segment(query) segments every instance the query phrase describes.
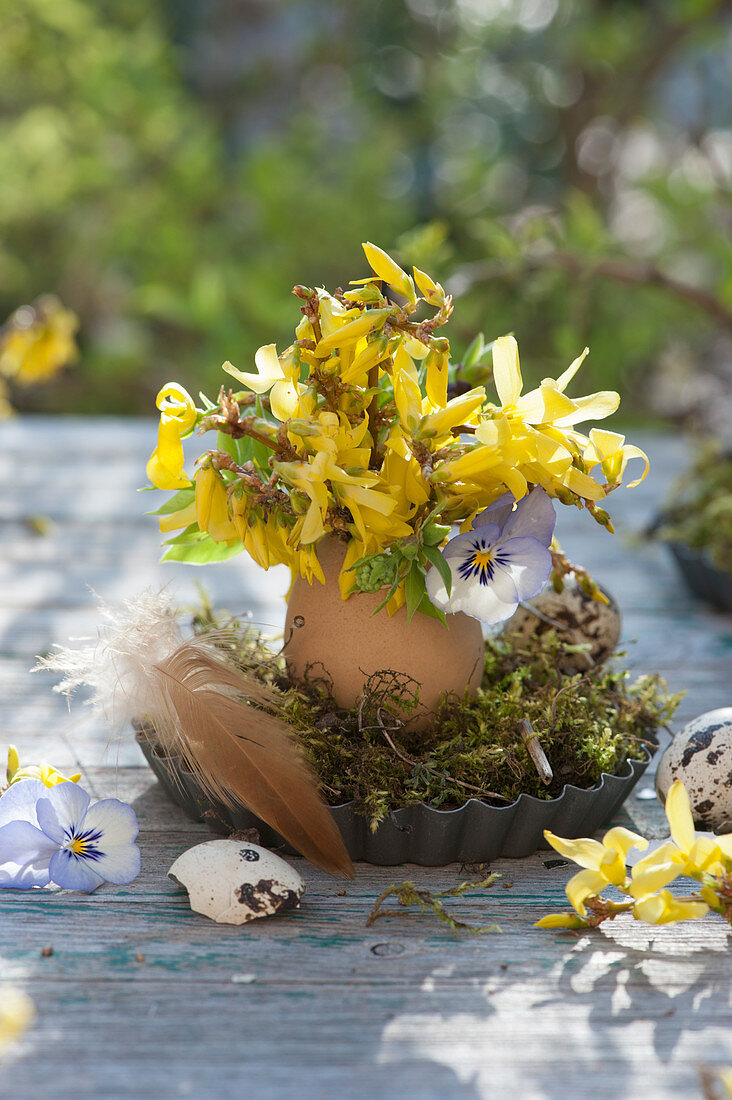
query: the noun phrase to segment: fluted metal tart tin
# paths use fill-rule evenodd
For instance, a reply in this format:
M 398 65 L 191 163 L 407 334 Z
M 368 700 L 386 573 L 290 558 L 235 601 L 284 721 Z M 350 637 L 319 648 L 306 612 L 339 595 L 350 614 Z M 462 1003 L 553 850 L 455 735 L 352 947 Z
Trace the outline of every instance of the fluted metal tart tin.
M 703 550 L 693 549 L 681 543 L 669 542 L 668 546 L 689 589 L 696 595 L 721 610 L 732 612 L 732 573 L 719 570 Z
M 629 760 L 619 775 L 602 774 L 600 782 L 587 790 L 567 783 L 559 797 L 547 801 L 524 793 L 511 806 L 495 807 L 473 798 L 456 810 L 438 810 L 423 803 L 395 810 L 372 832 L 366 817 L 357 812 L 353 801 L 330 808 L 352 859 L 380 865 L 411 863 L 423 866 L 440 866 L 455 862 L 488 862 L 499 857 L 519 859 L 547 846 L 542 834 L 545 828 L 565 837 L 589 836 L 611 820 L 645 770 L 651 757 L 647 752 L 643 759 Z M 147 761 L 170 797 L 195 821 L 205 821 L 218 832 L 257 828 L 262 845 L 289 855 L 298 854 L 276 832 L 245 808 L 233 810 L 203 794 L 193 775 L 183 767 L 178 757 L 162 755 L 143 727 L 136 726 L 136 736 Z

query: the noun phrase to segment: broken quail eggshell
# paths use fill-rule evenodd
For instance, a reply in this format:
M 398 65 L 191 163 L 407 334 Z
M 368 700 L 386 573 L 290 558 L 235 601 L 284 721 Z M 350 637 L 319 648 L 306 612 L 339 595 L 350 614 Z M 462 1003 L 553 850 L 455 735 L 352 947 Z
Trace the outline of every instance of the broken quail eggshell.
M 563 591 L 559 592 L 548 586 L 540 595 L 521 606 L 506 624 L 503 631 L 504 636 L 518 643 L 527 642 L 533 637 L 555 629 L 560 639 L 569 646 L 588 646 L 579 652 L 566 652 L 562 664 L 563 671 L 571 672 L 584 671 L 609 659 L 617 648 L 621 632 L 621 615 L 616 601 L 606 589 L 597 585 L 608 602 L 604 603 L 588 596 L 571 575 L 565 581 Z
M 238 925 L 255 919 L 298 907 L 306 885 L 300 875 L 284 860 L 261 846 L 231 839 L 221 839 L 200 844 L 184 852 L 169 869 L 168 877 L 187 889 L 191 909 L 221 923 Z
M 732 823 L 732 706 L 707 712 L 695 719 L 676 735 L 661 757 L 656 774 L 656 789 L 659 799 L 664 801 L 673 781 L 678 778 L 684 785 L 689 796 L 694 821 L 697 826 L 719 830 Z

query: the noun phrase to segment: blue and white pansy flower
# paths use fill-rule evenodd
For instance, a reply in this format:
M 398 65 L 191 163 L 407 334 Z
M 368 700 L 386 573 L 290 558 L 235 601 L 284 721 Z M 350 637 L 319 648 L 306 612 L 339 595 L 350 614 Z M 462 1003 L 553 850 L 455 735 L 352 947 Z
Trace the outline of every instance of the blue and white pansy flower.
M 440 570 L 430 569 L 426 578 L 427 591 L 432 604 L 450 614 L 460 611 L 490 624 L 505 621 L 516 612 L 519 602 L 536 596 L 547 582 L 553 564 L 549 550 L 556 520 L 553 504 L 544 490 L 537 487 L 517 503 L 512 493 L 506 493 L 476 517 L 470 530 L 451 539 L 442 552 L 452 574 L 449 594 Z
M 140 873 L 140 852 L 134 842 L 139 828 L 134 809 L 117 799 L 106 799 L 92 804 L 90 796 L 77 783 L 63 782 L 49 789 L 40 780 L 28 779 L 10 786 L 0 799 L 0 888 L 28 889 L 35 886 L 41 887 L 53 882 L 65 889 L 91 891 L 106 881 L 118 884 L 128 884 Z

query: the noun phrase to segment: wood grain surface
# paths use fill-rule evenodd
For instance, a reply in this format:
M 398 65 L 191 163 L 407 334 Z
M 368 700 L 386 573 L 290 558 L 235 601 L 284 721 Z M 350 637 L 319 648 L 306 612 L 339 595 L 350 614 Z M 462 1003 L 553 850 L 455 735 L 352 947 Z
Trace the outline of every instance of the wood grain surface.
M 37 1024 L 0 1067 L 0 1094 L 14 1100 L 195 1097 L 216 1100 L 244 1097 L 364 1100 L 375 1098 L 557 1098 L 582 1094 L 612 1098 L 700 1097 L 699 1065 L 732 1065 L 730 930 L 719 918 L 655 928 L 622 918 L 590 935 L 536 930 L 533 921 L 566 905 L 563 888 L 572 869 L 551 852 L 491 865 L 502 876 L 492 888 L 449 903 L 458 919 L 500 925 L 502 932 L 478 937 L 454 933 L 430 916 L 399 910 L 366 929 L 366 918 L 376 897 L 389 883 L 407 878 L 433 890 L 451 888 L 472 869 L 381 868 L 358 864 L 355 882 L 340 883 L 297 860 L 308 887 L 299 911 L 239 928 L 218 926 L 190 912 L 185 893 L 166 878 L 167 868 L 184 849 L 211 836 L 166 799 L 130 736 L 116 740 L 76 702 L 70 711 L 46 674 L 29 674 L 34 656 L 71 637 L 95 636 L 95 592 L 111 602 L 167 582 L 180 604 L 196 602 L 198 580 L 218 604 L 280 630 L 287 577 L 281 569 L 264 575 L 243 557 L 203 570 L 158 563 L 156 523 L 142 513 L 156 506 L 156 494 L 136 494 L 156 432 L 151 421 L 22 418 L 0 426 L 0 689 L 3 744 L 15 742 L 26 760 L 48 759 L 61 768 L 79 767 L 94 797 L 117 796 L 133 803 L 141 824 L 142 874 L 129 887 L 104 886 L 94 894 L 0 891 L 0 980 L 25 988 L 37 1004 Z M 663 548 L 634 540 L 687 459 L 682 444 L 667 435 L 645 435 L 653 472 L 642 486 L 611 498 L 618 534 L 613 540 L 582 514 L 563 509 L 558 529 L 564 548 L 615 594 L 623 611 L 625 662 L 636 671 L 661 670 L 674 690 L 687 689 L 675 727 L 706 710 L 731 702 L 732 618 L 714 613 L 687 594 Z M 661 836 L 664 822 L 647 773 L 619 819 Z

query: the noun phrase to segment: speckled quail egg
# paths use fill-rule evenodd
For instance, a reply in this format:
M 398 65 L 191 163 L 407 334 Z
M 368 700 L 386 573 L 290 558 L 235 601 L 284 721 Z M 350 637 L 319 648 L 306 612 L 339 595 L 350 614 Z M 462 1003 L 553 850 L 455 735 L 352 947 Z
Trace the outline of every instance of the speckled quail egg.
M 283 859 L 261 846 L 231 839 L 221 839 L 203 843 L 184 852 L 170 867 L 168 877 L 188 890 L 191 909 L 221 923 L 239 925 L 254 919 L 298 907 L 306 885 L 300 875 Z
M 676 778 L 682 781 L 689 795 L 695 825 L 706 828 L 722 828 L 727 822 L 732 823 L 732 707 L 725 707 L 707 712 L 695 719 L 676 735 L 661 757 L 656 774 L 656 790 L 659 798 L 664 802 L 669 788 Z
M 621 634 L 621 616 L 617 603 L 607 590 L 597 585 L 609 602 L 603 603 L 585 594 L 572 576 L 566 579 L 563 591 L 559 594 L 550 586 L 524 606 L 520 606 L 513 617 L 505 624 L 503 635 L 519 642 L 528 641 L 532 636 L 556 629 L 561 639 L 569 645 L 589 645 L 589 649 L 574 653 L 566 653 L 562 665 L 563 671 L 584 671 L 607 660 L 616 649 Z

